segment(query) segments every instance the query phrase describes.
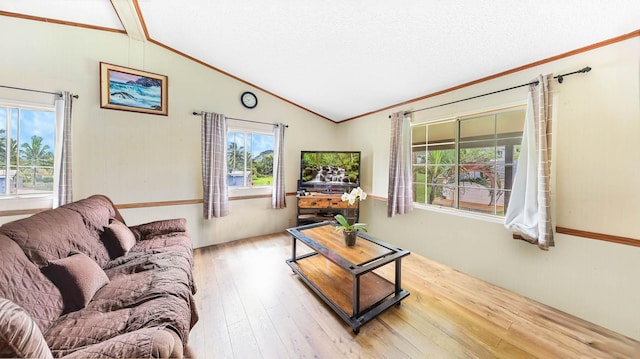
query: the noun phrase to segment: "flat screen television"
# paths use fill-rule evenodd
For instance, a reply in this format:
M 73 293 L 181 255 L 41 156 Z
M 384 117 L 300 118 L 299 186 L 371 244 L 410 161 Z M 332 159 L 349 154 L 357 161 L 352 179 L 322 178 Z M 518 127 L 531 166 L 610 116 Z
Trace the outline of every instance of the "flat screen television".
M 301 151 L 299 189 L 309 191 L 335 193 L 349 192 L 353 188 L 360 186 L 360 163 L 361 155 L 360 151 Z

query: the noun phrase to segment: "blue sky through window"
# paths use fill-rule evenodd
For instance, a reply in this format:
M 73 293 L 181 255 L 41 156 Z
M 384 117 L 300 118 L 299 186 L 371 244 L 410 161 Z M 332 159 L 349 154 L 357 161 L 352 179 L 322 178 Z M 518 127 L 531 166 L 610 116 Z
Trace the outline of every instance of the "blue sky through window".
M 254 158 L 264 151 L 269 150 L 273 151 L 273 136 L 271 135 L 257 133 L 249 134 L 251 133 L 232 132 L 230 131 L 227 138 L 228 146 L 232 143 L 236 143 L 240 147 L 245 147 L 243 135 L 251 136 L 247 138 L 252 138 L 251 142 L 247 143 L 246 150 L 251 152 L 251 157 Z
M 253 133 L 252 150 L 252 158 L 267 150 L 273 150 L 273 136 L 271 135 L 257 134 Z
M 48 145 L 52 153 L 54 149 L 55 134 L 55 112 L 49 111 L 22 109 L 20 116 L 20 135 L 19 142 L 20 146 L 24 143 L 31 143 L 31 138 L 34 134 L 43 138 L 43 145 Z M 11 137 L 15 139 L 18 135 L 18 109 L 11 108 Z M 6 108 L 0 108 L 0 128 L 6 131 L 7 117 L 7 113 Z

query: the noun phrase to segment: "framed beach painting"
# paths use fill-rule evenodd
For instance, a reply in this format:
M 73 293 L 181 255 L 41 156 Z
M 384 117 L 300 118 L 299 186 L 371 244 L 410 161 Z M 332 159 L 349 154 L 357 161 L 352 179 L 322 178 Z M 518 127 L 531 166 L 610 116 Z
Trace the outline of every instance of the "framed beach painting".
M 106 63 L 100 62 L 101 102 L 101 108 L 112 109 L 162 115 L 168 115 L 168 101 L 167 86 L 168 78 L 165 76 Z

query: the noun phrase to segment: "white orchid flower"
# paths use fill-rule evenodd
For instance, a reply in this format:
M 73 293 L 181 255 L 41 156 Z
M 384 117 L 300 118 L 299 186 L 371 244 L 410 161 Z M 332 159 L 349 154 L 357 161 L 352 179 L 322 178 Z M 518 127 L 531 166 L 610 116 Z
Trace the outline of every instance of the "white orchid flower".
M 353 190 L 349 193 L 344 192 L 342 196 L 341 197 L 342 201 L 348 201 L 348 205 L 353 205 L 357 199 L 361 201 L 367 198 L 367 194 L 359 187 L 353 189 L 352 189 Z
M 359 186 L 352 191 L 352 194 L 353 196 L 355 191 L 355 196 L 361 200 L 362 200 L 366 199 L 367 195 Z

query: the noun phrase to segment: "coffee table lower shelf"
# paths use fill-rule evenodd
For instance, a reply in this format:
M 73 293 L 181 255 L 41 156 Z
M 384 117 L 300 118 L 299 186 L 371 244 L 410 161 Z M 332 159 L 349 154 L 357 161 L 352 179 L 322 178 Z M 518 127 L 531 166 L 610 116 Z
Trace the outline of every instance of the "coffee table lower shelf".
M 400 301 L 409 295 L 408 291 L 401 289 L 396 293 L 395 284 L 373 272 L 366 273 L 359 275 L 360 280 L 359 288 L 354 287 L 355 276 L 344 270 L 326 258 L 316 253 L 299 257 L 295 260 L 289 259 L 285 261 L 299 277 L 345 321 L 350 325 L 355 333 L 359 333 L 359 328 L 382 312 L 395 304 L 400 305 Z M 358 308 L 354 309 L 355 303 L 358 303 Z

